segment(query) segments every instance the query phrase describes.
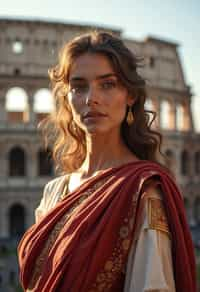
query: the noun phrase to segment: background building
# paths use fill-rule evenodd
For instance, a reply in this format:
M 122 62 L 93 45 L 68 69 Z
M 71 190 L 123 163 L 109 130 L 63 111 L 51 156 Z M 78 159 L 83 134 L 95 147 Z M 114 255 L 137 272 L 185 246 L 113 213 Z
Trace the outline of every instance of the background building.
M 0 236 L 1 240 L 0 247 L 0 255 L 7 255 L 11 257 L 10 268 L 4 256 L 0 258 L 0 290 L 2 283 L 9 282 L 15 286 L 17 271 L 12 262 L 16 260 L 14 251 L 17 239 L 34 221 L 34 211 L 40 200 L 44 184 L 54 176 L 54 172 L 52 163 L 43 147 L 43 143 L 37 129 L 38 122 L 46 116 L 53 107 L 49 86 L 49 80 L 47 74 L 48 68 L 56 63 L 59 48 L 68 40 L 75 36 L 92 29 L 94 27 L 51 22 L 0 19 Z M 156 111 L 158 115 L 154 126 L 160 129 L 164 136 L 163 151 L 168 157 L 168 162 L 175 174 L 183 193 L 189 222 L 191 226 L 197 226 L 200 220 L 200 135 L 194 132 L 191 104 L 192 93 L 185 80 L 177 44 L 152 37 L 149 37 L 140 42 L 133 40 L 123 39 L 127 46 L 137 54 L 144 57 L 145 67 L 140 69 L 142 74 L 146 77 L 148 97 L 146 104 L 147 109 Z M 112 31 L 123 38 L 122 31 L 103 28 L 98 28 Z M 7 272 L 5 272 L 5 266 L 7 266 Z

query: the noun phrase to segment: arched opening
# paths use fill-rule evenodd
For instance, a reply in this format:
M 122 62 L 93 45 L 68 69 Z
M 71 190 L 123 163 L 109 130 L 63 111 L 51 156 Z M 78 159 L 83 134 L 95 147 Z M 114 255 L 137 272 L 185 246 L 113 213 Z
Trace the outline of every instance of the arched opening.
M 17 147 L 12 148 L 9 153 L 8 157 L 9 163 L 9 176 L 17 176 L 22 177 L 20 176 L 25 176 L 25 171 L 26 173 L 25 166 L 25 154 L 23 149 L 17 146 Z
M 149 98 L 147 98 L 144 105 L 145 109 L 146 110 L 150 110 L 150 111 L 154 110 L 154 108 L 152 100 Z
M 200 174 L 200 152 L 196 152 L 194 158 L 194 162 L 195 172 L 196 174 Z
M 11 285 L 15 284 L 16 280 L 16 275 L 15 271 L 11 270 L 9 273 L 9 282 Z
M 161 103 L 160 108 L 160 124 L 161 128 L 166 129 L 170 129 L 170 104 L 167 100 L 163 100 Z
M 176 120 L 177 130 L 181 131 L 184 130 L 184 109 L 183 105 L 179 104 L 176 107 Z
M 9 208 L 9 231 L 10 237 L 12 237 L 17 238 L 22 236 L 25 231 L 25 211 L 24 207 L 20 204 L 15 204 Z
M 27 111 L 28 105 L 28 98 L 26 93 L 24 89 L 19 87 L 14 87 L 10 89 L 9 89 L 6 95 L 6 106 L 7 116 L 7 120 L 12 123 L 20 123 L 27 122 L 28 120 L 28 115 Z
M 13 75 L 15 76 L 19 76 L 21 74 L 21 70 L 19 68 L 15 68 L 13 71 Z
M 155 66 L 155 57 L 154 56 L 150 56 L 149 59 L 149 66 L 150 68 L 154 68 Z
M 181 154 L 181 174 L 184 175 L 188 174 L 189 170 L 189 157 L 188 152 L 184 150 Z
M 45 88 L 40 88 L 36 93 L 34 97 L 34 110 L 36 113 L 37 121 L 39 122 L 45 118 L 46 118 L 49 113 L 52 112 L 54 107 L 52 95 L 49 89 Z
M 153 99 L 147 98 L 144 105 L 144 109 L 147 111 L 149 111 L 148 114 L 150 117 L 150 122 L 153 119 L 155 111 L 155 107 L 153 101 L 151 100 Z M 152 124 L 152 128 L 154 128 L 158 127 L 158 122 L 156 117 Z M 152 112 L 154 113 L 151 113 Z M 157 115 L 156 116 L 157 118 Z
M 22 41 L 18 39 L 14 40 L 16 41 L 13 41 L 12 45 L 12 49 L 13 53 L 19 55 L 17 54 L 22 54 L 24 49 L 24 47 Z
M 197 224 L 200 224 L 200 197 L 197 197 L 194 204 L 194 214 L 195 220 Z
M 41 149 L 38 153 L 38 175 L 41 176 L 52 176 L 53 174 L 53 162 L 51 158 L 51 151 L 49 149 L 45 151 L 46 150 Z

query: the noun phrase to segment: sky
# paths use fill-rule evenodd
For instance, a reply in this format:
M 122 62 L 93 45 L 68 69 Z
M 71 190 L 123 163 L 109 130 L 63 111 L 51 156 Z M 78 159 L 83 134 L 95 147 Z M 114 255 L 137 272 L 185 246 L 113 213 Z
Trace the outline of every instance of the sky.
M 163 1 L 157 0 L 103 0 L 99 1 L 95 0 L 53 0 L 25 0 L 0 0 L 0 17 L 8 17 L 17 18 L 55 20 L 78 24 L 93 24 L 122 30 L 122 36 L 138 40 L 141 40 L 150 35 L 178 43 L 180 44 L 179 51 L 185 75 L 186 83 L 191 86 L 193 95 L 192 108 L 194 116 L 196 130 L 200 131 L 200 116 L 199 112 L 200 106 L 200 73 L 199 75 L 200 63 L 200 0 L 167 0 Z

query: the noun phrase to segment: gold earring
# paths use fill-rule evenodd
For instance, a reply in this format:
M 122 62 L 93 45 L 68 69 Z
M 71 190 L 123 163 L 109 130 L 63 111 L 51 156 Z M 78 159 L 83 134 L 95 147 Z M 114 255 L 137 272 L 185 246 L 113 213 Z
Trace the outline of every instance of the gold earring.
M 131 107 L 130 105 L 129 108 L 126 120 L 129 126 L 132 124 L 133 124 L 134 120 L 134 118 Z

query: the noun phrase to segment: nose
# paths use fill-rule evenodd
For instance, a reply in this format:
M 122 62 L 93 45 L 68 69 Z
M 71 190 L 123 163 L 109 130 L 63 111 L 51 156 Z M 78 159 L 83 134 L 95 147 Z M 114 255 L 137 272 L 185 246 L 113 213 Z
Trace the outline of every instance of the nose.
M 86 97 L 86 104 L 88 105 L 97 104 L 98 102 L 98 93 L 96 88 L 94 88 L 96 87 L 91 85 L 88 90 Z

